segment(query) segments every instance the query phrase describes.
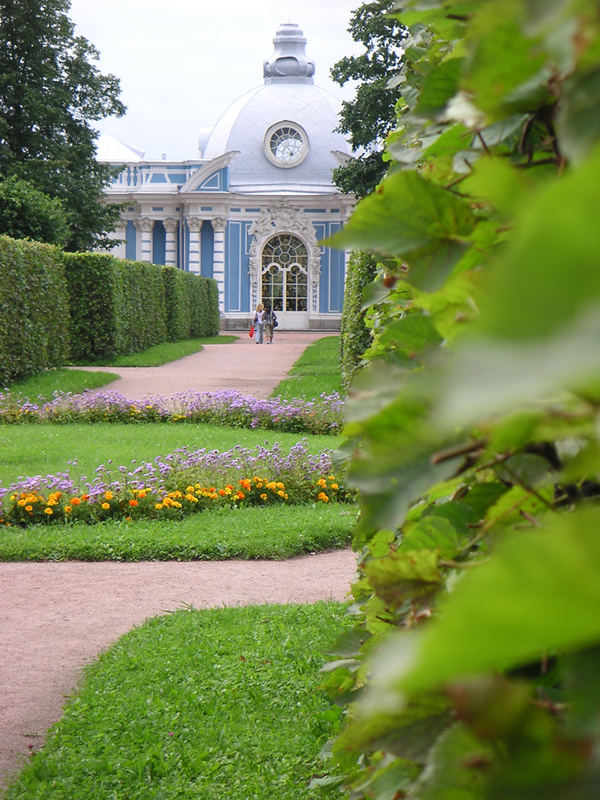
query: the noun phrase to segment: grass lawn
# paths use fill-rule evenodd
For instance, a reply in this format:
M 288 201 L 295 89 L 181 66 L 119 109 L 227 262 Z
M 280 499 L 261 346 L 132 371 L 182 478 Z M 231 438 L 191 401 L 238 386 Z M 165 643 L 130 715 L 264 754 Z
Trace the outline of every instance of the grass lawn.
M 150 367 L 162 365 L 201 351 L 206 344 L 228 344 L 240 337 L 233 335 L 216 335 L 218 336 L 181 340 L 174 342 L 164 342 L 138 353 L 122 355 L 109 359 L 100 359 L 80 363 L 85 365 L 96 366 L 135 367 Z
M 356 520 L 356 508 L 348 504 L 251 507 L 205 511 L 180 520 L 138 520 L 134 522 L 112 521 L 89 525 L 83 524 L 36 525 L 25 529 L 0 527 L 0 561 L 64 561 L 68 560 L 105 561 L 177 560 L 282 559 L 304 554 L 342 548 L 350 545 L 352 528 Z
M 137 424 L 95 423 L 91 424 L 33 424 L 0 426 L 0 486 L 8 487 L 18 477 L 53 474 L 69 469 L 68 462 L 77 459 L 77 466 L 69 468 L 74 479 L 84 475 L 91 479 L 97 467 L 112 460 L 112 466 L 122 465 L 131 468 L 134 459 L 138 464 L 172 452 L 184 446 L 189 449 L 228 450 L 239 444 L 247 448 L 279 442 L 283 450 L 288 450 L 300 440 L 297 434 L 193 424 L 170 425 L 162 424 Z M 336 447 L 339 439 L 333 436 L 308 436 L 305 445 L 313 453 Z
M 338 634 L 349 626 L 341 603 L 320 603 L 309 606 L 271 606 L 179 612 L 153 619 L 123 637 L 87 669 L 83 686 L 67 707 L 43 749 L 34 756 L 7 795 L 7 800 L 214 800 L 306 800 L 320 796 L 307 787 L 311 779 L 321 773 L 320 750 L 334 732 L 341 713 L 318 688 L 324 655 Z
M 8 387 L 10 392 L 34 402 L 41 398 L 45 400 L 51 400 L 55 391 L 70 392 L 76 394 L 88 389 L 100 388 L 118 379 L 118 375 L 107 372 L 92 372 L 83 370 L 61 369 L 51 369 L 14 384 Z
M 281 396 L 285 399 L 290 400 L 297 397 L 314 398 L 324 393 L 329 395 L 335 392 L 342 393 L 339 365 L 339 336 L 330 336 L 316 341 L 309 345 L 288 373 L 287 377 L 276 387 L 272 396 Z

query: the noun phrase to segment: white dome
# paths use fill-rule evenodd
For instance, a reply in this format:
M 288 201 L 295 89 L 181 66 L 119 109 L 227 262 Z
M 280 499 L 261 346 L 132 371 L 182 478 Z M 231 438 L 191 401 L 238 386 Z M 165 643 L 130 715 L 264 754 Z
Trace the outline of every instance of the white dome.
M 103 133 L 99 135 L 97 142 L 97 151 L 96 160 L 101 162 L 124 163 L 137 162 L 142 160 L 145 152 L 124 144 L 111 136 Z
M 230 190 L 246 193 L 330 193 L 335 190 L 331 177 L 332 170 L 341 162 L 332 152 L 349 153 L 348 144 L 342 135 L 334 132 L 338 122 L 339 102 L 329 93 L 313 84 L 314 65 L 304 55 L 305 40 L 298 26 L 284 23 L 279 29 L 274 40 L 275 52 L 270 60 L 264 63 L 265 84 L 244 94 L 224 113 L 211 133 L 204 151 L 204 158 L 211 159 L 230 151 L 238 152 L 230 167 Z

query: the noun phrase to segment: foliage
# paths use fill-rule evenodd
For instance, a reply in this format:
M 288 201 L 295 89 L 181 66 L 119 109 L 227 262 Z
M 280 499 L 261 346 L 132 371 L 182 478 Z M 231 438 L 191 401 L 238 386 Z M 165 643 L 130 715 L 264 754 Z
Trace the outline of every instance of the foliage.
M 67 290 L 64 268 L 59 250 L 49 245 L 25 241 L 18 241 L 0 235 L 0 386 L 25 377 L 49 367 L 61 365 L 67 362 L 69 357 L 68 311 Z
M 125 109 L 119 99 L 119 82 L 113 75 L 102 75 L 94 64 L 98 59 L 98 52 L 84 37 L 74 35 L 74 27 L 68 16 L 70 0 L 26 0 L 16 3 L 11 0 L 1 0 L 0 5 L 0 176 L 6 178 L 14 175 L 28 181 L 45 194 L 60 200 L 67 212 L 69 225 L 68 250 L 81 250 L 100 245 L 109 246 L 108 232 L 112 230 L 119 216 L 119 207 L 103 204 L 103 190 L 112 175 L 112 168 L 95 160 L 97 133 L 90 123 L 109 116 L 124 114 Z
M 352 380 L 353 375 L 370 343 L 371 339 L 371 333 L 365 322 L 364 295 L 365 288 L 372 283 L 375 278 L 377 265 L 376 260 L 366 252 L 354 250 L 351 254 L 347 265 L 346 274 L 343 311 L 341 323 L 340 344 L 340 365 L 343 387 L 347 391 Z
M 600 71 L 600 15 L 597 2 L 578 0 L 542 3 L 531 0 L 406 0 L 399 18 L 409 29 L 400 89 L 399 127 L 387 144 L 396 161 L 378 192 L 363 200 L 334 245 L 369 249 L 382 260 L 384 272 L 372 287 L 370 316 L 376 334 L 346 406 L 350 480 L 361 493 L 361 517 L 353 539 L 362 556 L 360 578 L 353 588 L 356 629 L 337 643 L 324 682 L 346 711 L 347 725 L 333 745 L 333 781 L 352 789 L 352 800 L 443 799 L 596 798 L 599 786 L 597 759 L 600 720 L 598 595 L 600 494 L 598 303 L 600 242 L 596 219 L 600 193 L 600 128 L 596 88 Z
M 271 450 L 277 445 L 285 454 L 298 444 L 298 434 L 205 425 L 170 426 L 149 424 L 137 425 L 96 422 L 92 430 L 88 424 L 74 423 L 67 425 L 47 424 L 34 427 L 13 425 L 2 429 L 2 458 L 0 462 L 0 495 L 5 495 L 7 487 L 23 476 L 54 475 L 68 473 L 83 492 L 88 481 L 92 481 L 97 470 L 114 469 L 119 478 L 135 469 L 141 464 L 154 461 L 185 447 L 189 451 L 204 450 L 220 454 L 240 445 L 249 450 L 259 447 Z M 330 452 L 340 440 L 336 437 L 318 435 L 302 439 L 301 443 L 308 453 L 314 456 L 326 450 Z M 224 483 L 230 482 L 228 475 Z M 236 479 L 235 472 L 230 478 Z
M 57 393 L 53 400 L 38 402 L 23 401 L 21 397 L 10 392 L 0 393 L 0 424 L 98 422 L 121 423 L 198 423 L 256 429 L 260 428 L 292 433 L 335 434 L 340 431 L 342 400 L 338 394 L 326 395 L 310 400 L 300 398 L 287 402 L 279 397 L 263 400 L 231 390 L 214 392 L 181 392 L 171 396 L 148 396 L 139 401 L 129 400 L 113 390 L 101 393 L 72 395 Z
M 237 445 L 228 451 L 183 448 L 139 463 L 135 458 L 131 466 L 108 464 L 97 465 L 93 479 L 73 477 L 69 468 L 58 473 L 20 477 L 6 489 L 0 488 L 0 498 L 5 495 L 3 519 L 4 523 L 24 525 L 84 520 L 94 522 L 115 517 L 140 517 L 176 518 L 217 506 L 267 505 L 271 503 L 290 503 L 350 501 L 351 497 L 341 475 L 338 479 L 333 472 L 330 450 L 311 455 L 304 440 L 295 444 L 286 454 L 277 442 L 270 449 L 261 444 L 252 450 Z
M 12 176 L 0 181 L 0 234 L 9 236 L 16 239 L 31 239 L 42 242 L 59 245 L 65 244 L 69 235 L 68 220 L 65 210 L 60 200 L 51 198 L 38 190 L 28 182 Z
M 216 282 L 211 279 L 188 273 L 174 267 L 163 267 L 162 272 L 165 293 L 167 337 L 171 342 L 200 336 L 205 337 L 217 335 L 219 330 L 218 297 Z
M 317 552 L 348 548 L 357 511 L 353 505 L 319 505 L 296 505 L 291 509 L 285 505 L 251 506 L 236 508 L 225 507 L 208 511 L 200 516 L 193 515 L 176 520 L 141 518 L 130 522 L 114 519 L 92 525 L 86 523 L 0 528 L 0 561 L 161 561 L 282 559 Z
M 362 4 L 352 13 L 348 30 L 354 41 L 364 46 L 365 50 L 361 55 L 344 57 L 333 66 L 331 73 L 332 79 L 342 86 L 351 80 L 358 82 L 355 98 L 350 101 L 343 101 L 338 131 L 349 135 L 352 149 L 356 151 L 355 157 L 334 171 L 334 181 L 341 191 L 363 197 L 375 188 L 387 170 L 387 165 L 383 158 L 384 141 L 396 123 L 395 104 L 399 97 L 398 87 L 389 88 L 389 81 L 395 77 L 400 69 L 403 40 L 405 36 L 405 30 L 394 17 L 385 14 L 392 6 L 394 0 L 373 0 Z
M 332 398 L 341 392 L 340 374 L 339 345 L 339 336 L 328 336 L 316 340 L 305 349 L 284 378 L 273 391 L 272 396 L 293 403 L 299 399 L 308 400 L 315 399 L 319 405 L 319 398 L 327 397 Z
M 44 748 L 35 754 L 7 795 L 7 800 L 66 797 L 72 800 L 123 798 L 189 798 L 230 797 L 263 800 L 304 800 L 315 795 L 306 787 L 320 767 L 319 749 L 338 724 L 339 713 L 317 689 L 326 642 L 345 626 L 341 604 L 319 603 L 309 606 L 263 606 L 195 611 L 185 610 L 150 620 L 123 637 L 87 669 L 84 684 L 67 706 L 64 717 L 53 730 Z
M 142 519 L 179 520 L 196 513 L 224 507 L 234 509 L 256 506 L 263 508 L 273 505 L 294 505 L 308 503 L 350 502 L 353 496 L 334 474 L 295 481 L 293 487 L 285 483 L 276 474 L 265 477 L 265 473 L 241 478 L 233 483 L 225 484 L 216 480 L 192 484 L 171 475 L 167 483 L 177 488 L 171 489 L 155 485 L 133 488 L 116 481 L 110 483 L 105 491 L 93 495 L 76 491 L 69 485 L 69 491 L 56 490 L 42 493 L 38 488 L 12 492 L 0 516 L 0 525 L 24 527 L 82 522 L 93 524 L 109 520 L 133 521 Z M 71 480 L 61 476 L 46 476 L 44 484 L 71 484 Z M 19 484 L 37 484 L 37 480 L 27 479 Z M 98 480 L 92 487 L 98 488 Z
M 160 267 L 140 262 L 125 261 L 107 254 L 89 253 L 68 253 L 64 255 L 69 291 L 69 300 L 71 315 L 71 352 L 73 361 L 139 351 L 166 340 L 166 306 Z

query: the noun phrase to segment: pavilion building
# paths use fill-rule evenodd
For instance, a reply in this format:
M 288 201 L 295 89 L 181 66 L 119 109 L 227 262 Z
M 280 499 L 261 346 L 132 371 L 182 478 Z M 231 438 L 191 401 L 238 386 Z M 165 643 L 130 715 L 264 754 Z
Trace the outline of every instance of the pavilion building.
M 144 160 L 142 153 L 105 136 L 100 136 L 98 158 L 122 168 L 106 192 L 109 201 L 126 205 L 114 237 L 120 241 L 111 252 L 120 257 L 173 266 L 217 280 L 222 327 L 231 329 L 246 325 L 257 302 L 269 302 L 276 311 L 282 329 L 339 329 L 343 301 L 346 253 L 320 243 L 339 229 L 350 214 L 354 199 L 339 192 L 332 182 L 332 170 L 350 157 L 347 142 L 337 131 L 339 103 L 333 96 L 313 83 L 314 65 L 305 54 L 306 40 L 297 24 L 281 24 L 274 38 L 274 53 L 263 65 L 263 84 L 242 95 L 199 142 L 199 158 L 180 162 Z

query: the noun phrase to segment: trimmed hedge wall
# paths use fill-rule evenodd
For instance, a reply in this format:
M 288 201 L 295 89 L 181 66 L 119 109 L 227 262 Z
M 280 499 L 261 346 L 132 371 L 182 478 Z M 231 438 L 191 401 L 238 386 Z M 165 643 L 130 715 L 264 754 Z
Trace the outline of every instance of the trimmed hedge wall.
M 215 280 L 184 272 L 175 268 L 124 260 L 102 253 L 63 253 L 58 247 L 0 235 L 0 388 L 48 368 L 140 351 L 164 341 L 217 335 L 219 330 L 218 289 Z
M 167 338 L 172 341 L 182 339 L 217 335 L 219 330 L 218 295 L 217 285 L 214 280 L 188 273 L 173 267 L 163 267 L 162 272 L 165 293 Z
M 48 368 L 64 364 L 69 358 L 69 307 L 64 265 L 61 250 L 50 245 L 0 236 L 0 388 Z
M 340 335 L 340 362 L 342 385 L 347 392 L 354 373 L 371 341 L 371 332 L 366 326 L 364 321 L 365 313 L 363 309 L 363 293 L 366 286 L 374 280 L 377 272 L 377 262 L 374 257 L 362 251 L 353 251 L 349 259 L 346 274 L 345 290 Z
M 64 253 L 71 312 L 71 354 L 73 362 L 100 357 L 112 357 L 116 355 L 140 351 L 166 340 L 166 314 L 164 293 L 160 268 L 147 263 L 126 261 L 107 254 L 91 253 Z

